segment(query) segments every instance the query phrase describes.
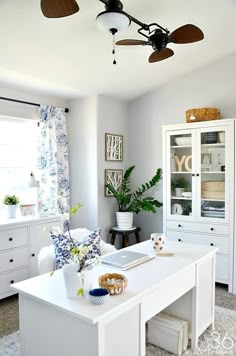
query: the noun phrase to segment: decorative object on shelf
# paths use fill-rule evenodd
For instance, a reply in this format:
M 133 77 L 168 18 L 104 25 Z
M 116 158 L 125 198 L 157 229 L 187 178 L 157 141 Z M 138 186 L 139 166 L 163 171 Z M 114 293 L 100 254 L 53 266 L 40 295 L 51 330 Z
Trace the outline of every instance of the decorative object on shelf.
M 192 160 L 192 155 L 184 155 L 179 158 L 176 154 L 175 156 L 175 160 L 177 165 L 178 171 L 178 172 L 182 172 L 183 170 L 183 165 L 184 163 L 185 171 L 191 171 L 192 169 L 193 168 L 189 166 L 189 161 Z
M 225 149 L 223 148 L 212 148 L 208 150 L 211 156 L 211 164 L 209 170 L 209 171 L 213 172 L 217 172 L 221 171 L 221 166 L 224 166 L 225 164 Z
M 183 177 L 173 177 L 171 181 L 171 190 L 176 193 L 175 194 L 176 197 L 182 197 L 182 192 L 183 194 L 184 190 L 188 188 L 188 184 L 187 180 Z
M 215 181 L 203 181 L 201 185 L 201 198 L 204 199 L 217 199 L 224 200 L 225 198 L 225 182 Z
M 202 140 L 203 142 L 201 143 L 209 144 L 213 144 L 217 143 L 218 139 L 218 132 L 214 131 L 212 131 L 208 132 L 202 133 Z
M 219 142 L 221 143 L 225 143 L 225 131 L 222 131 L 218 133 L 219 138 Z
M 111 184 L 113 185 L 116 190 L 118 189 L 121 184 L 123 176 L 123 170 L 121 169 L 105 169 L 105 185 L 110 183 Z M 105 186 L 105 196 L 112 197 L 113 195 L 111 191 L 107 188 Z
M 3 200 L 3 202 L 6 214 L 6 218 L 12 219 L 10 218 L 15 218 L 16 216 L 17 205 L 19 204 L 19 198 L 15 195 L 6 195 Z
M 192 143 L 192 138 L 189 134 L 187 137 L 187 135 L 185 136 L 179 136 L 175 137 L 175 141 L 176 145 L 181 146 L 187 145 L 191 145 Z
M 133 213 L 137 214 L 142 211 L 156 213 L 157 209 L 163 205 L 151 195 L 146 195 L 146 192 L 155 187 L 161 178 L 161 168 L 157 169 L 156 173 L 149 182 L 141 185 L 136 191 L 132 192 L 131 191 L 129 186 L 130 182 L 130 176 L 135 166 L 130 166 L 125 172 L 120 185 L 118 188 L 115 187 L 110 183 L 105 184 L 105 188 L 107 188 L 113 195 L 116 200 L 118 205 L 119 221 L 117 221 L 117 225 L 119 229 L 124 230 L 132 228 L 133 224 Z M 121 225 L 120 215 L 125 215 L 124 224 Z
M 108 290 L 104 288 L 96 288 L 89 291 L 89 298 L 91 302 L 91 303 L 99 305 L 103 304 L 108 300 L 110 295 Z
M 207 108 L 202 108 L 190 109 L 186 111 L 186 121 L 187 123 L 194 122 L 198 122 L 211 120 L 215 120 L 220 119 L 220 110 L 217 108 L 209 108 L 205 107 Z
M 182 215 L 183 213 L 183 209 L 181 204 L 180 203 L 176 203 L 172 205 L 172 214 L 178 215 Z
M 36 204 L 20 204 L 19 207 L 20 208 L 21 216 L 31 216 L 36 215 Z
M 192 192 L 182 192 L 182 196 L 185 198 L 192 198 Z
M 151 233 L 150 239 L 151 237 L 152 246 L 155 252 L 158 252 L 163 251 L 165 242 L 165 237 L 163 233 Z
M 210 170 L 211 162 L 211 154 L 209 153 L 202 153 L 201 156 L 201 169 L 204 171 L 208 171 Z
M 106 133 L 105 134 L 105 160 L 108 161 L 123 161 L 123 136 L 121 135 Z
M 128 284 L 128 280 L 127 279 L 124 275 L 115 273 L 107 273 L 105 274 L 100 276 L 98 280 L 99 284 L 99 286 L 108 290 L 111 296 L 112 295 L 116 295 L 121 293 L 124 291 Z

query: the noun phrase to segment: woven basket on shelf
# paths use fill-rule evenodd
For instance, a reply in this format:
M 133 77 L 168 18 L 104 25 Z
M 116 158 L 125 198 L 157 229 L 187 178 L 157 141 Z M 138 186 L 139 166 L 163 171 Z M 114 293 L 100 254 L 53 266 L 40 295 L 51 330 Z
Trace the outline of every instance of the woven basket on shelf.
M 127 286 L 128 282 L 127 278 L 124 275 L 115 273 L 107 273 L 105 274 L 100 276 L 98 282 L 99 282 L 99 286 L 108 290 L 110 294 L 110 295 L 114 295 L 119 294 L 124 291 Z M 115 283 L 113 282 L 118 281 Z
M 190 109 L 186 111 L 186 122 L 190 123 L 193 122 L 198 122 L 211 120 L 215 120 L 220 119 L 220 110 L 217 108 L 199 108 L 195 109 Z

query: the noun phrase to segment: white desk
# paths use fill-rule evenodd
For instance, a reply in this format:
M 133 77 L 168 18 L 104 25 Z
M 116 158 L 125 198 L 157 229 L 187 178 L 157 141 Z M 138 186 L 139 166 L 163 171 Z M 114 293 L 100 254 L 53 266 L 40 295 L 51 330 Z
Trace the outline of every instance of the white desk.
M 48 273 L 13 285 L 13 289 L 19 293 L 20 311 L 21 356 L 73 356 L 77 355 L 90 356 L 145 356 L 145 322 L 162 310 L 169 307 L 173 315 L 185 318 L 191 322 L 191 345 L 194 350 L 197 346 L 198 338 L 205 329 L 214 322 L 214 299 L 215 257 L 216 249 L 207 246 L 173 243 L 168 243 L 166 250 L 174 252 L 174 257 L 162 257 L 156 258 L 127 271 L 121 272 L 128 277 L 128 287 L 120 296 L 111 296 L 106 304 L 100 305 L 94 305 L 84 298 L 74 300 L 66 298 L 62 273 L 58 270 L 51 278 Z M 153 252 L 149 241 L 127 248 L 137 251 Z M 99 266 L 95 271 L 98 276 L 107 272 L 118 271 L 109 267 Z

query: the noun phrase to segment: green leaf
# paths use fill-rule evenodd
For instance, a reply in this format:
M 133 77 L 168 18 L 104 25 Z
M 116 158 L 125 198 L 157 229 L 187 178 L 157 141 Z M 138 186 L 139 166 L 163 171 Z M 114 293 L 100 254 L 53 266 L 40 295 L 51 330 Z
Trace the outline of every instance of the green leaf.
M 54 273 L 54 272 L 53 270 L 50 274 L 50 277 L 52 277 Z
M 78 289 L 77 294 L 77 296 L 81 296 L 79 295 L 84 296 L 84 290 L 85 289 L 82 288 Z
M 70 211 L 71 214 L 74 215 L 77 213 L 78 209 L 82 207 L 83 206 L 79 203 L 77 203 L 77 205 L 71 208 Z

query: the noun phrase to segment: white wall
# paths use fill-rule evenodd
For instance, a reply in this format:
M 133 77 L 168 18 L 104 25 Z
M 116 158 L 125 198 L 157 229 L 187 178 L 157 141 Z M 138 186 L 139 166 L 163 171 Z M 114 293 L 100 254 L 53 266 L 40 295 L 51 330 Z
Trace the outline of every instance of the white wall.
M 91 229 L 97 228 L 98 220 L 97 210 L 98 206 L 97 193 L 97 114 L 97 101 L 96 97 L 88 97 L 71 101 L 69 102 L 70 111 L 68 115 L 67 124 L 69 147 L 70 171 L 71 193 L 71 206 L 75 206 L 79 201 L 83 206 L 72 219 L 71 224 L 71 228 L 84 227 Z
M 128 160 L 128 127 L 127 104 L 125 103 L 107 96 L 99 95 L 98 98 L 98 107 L 97 111 L 98 119 L 97 133 L 98 141 L 98 153 L 97 157 L 98 167 L 98 223 L 102 228 L 104 240 L 109 240 L 109 230 L 111 227 L 116 225 L 115 214 L 117 207 L 115 199 L 111 197 L 105 197 L 104 192 L 104 175 L 105 169 L 126 169 Z M 123 162 L 117 162 L 105 161 L 105 133 L 111 133 L 123 135 L 124 148 L 123 157 Z
M 144 96 L 133 101 L 129 105 L 129 109 L 128 113 L 129 117 L 129 144 L 128 148 L 129 156 L 129 162 L 136 165 L 134 176 L 136 184 L 141 183 L 151 177 L 157 167 L 162 167 L 162 137 L 161 126 L 170 124 L 185 123 L 185 112 L 187 109 L 201 107 L 217 107 L 221 109 L 221 118 L 236 117 L 236 102 L 235 98 L 236 88 L 236 73 L 235 69 L 236 57 L 236 53 L 204 68 L 170 83 Z M 146 213 L 139 214 L 135 219 L 135 224 L 141 227 L 143 232 L 142 237 L 149 238 L 151 232 L 162 232 L 162 208 L 155 215 Z M 162 200 L 162 188 L 160 184 L 157 196 Z

